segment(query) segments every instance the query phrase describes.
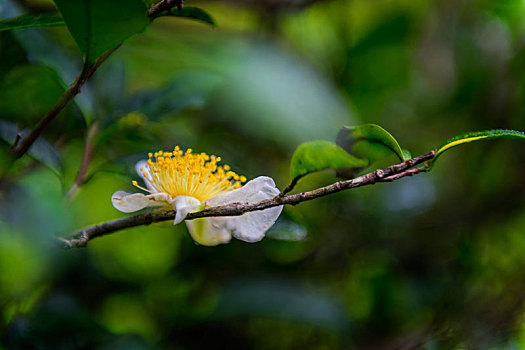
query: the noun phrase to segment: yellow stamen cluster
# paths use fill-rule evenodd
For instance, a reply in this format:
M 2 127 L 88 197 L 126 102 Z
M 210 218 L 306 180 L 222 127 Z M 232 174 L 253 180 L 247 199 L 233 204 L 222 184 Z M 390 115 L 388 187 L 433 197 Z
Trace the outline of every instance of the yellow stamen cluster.
M 242 187 L 241 183 L 246 182 L 246 177 L 240 176 L 231 170 L 230 166 L 226 165 L 217 165 L 221 161 L 221 157 L 211 156 L 204 153 L 194 154 L 191 148 L 187 149 L 184 153 L 177 145 L 172 152 L 168 152 L 160 151 L 148 154 L 147 169 L 141 168 L 143 175 L 157 191 L 167 193 L 173 197 L 182 195 L 194 197 L 202 202 L 219 194 L 230 191 L 234 189 Z M 136 181 L 133 181 L 133 185 L 139 187 Z

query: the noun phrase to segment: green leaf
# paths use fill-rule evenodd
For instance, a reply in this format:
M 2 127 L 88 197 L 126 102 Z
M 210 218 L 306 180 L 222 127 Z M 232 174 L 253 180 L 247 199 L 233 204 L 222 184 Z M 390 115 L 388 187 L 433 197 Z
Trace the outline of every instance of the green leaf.
M 364 167 L 368 165 L 367 159 L 359 159 L 349 154 L 337 145 L 331 142 L 322 140 L 317 140 L 304 143 L 299 146 L 294 153 L 291 160 L 290 171 L 294 184 L 301 177 L 309 173 L 327 169 L 347 168 Z
M 498 129 L 494 130 L 488 130 L 484 131 L 472 132 L 457 136 L 449 140 L 436 149 L 436 154 L 431 163 L 429 169 L 430 170 L 433 166 L 436 160 L 445 152 L 453 148 L 463 144 L 479 141 L 485 140 L 489 140 L 502 138 L 515 139 L 525 139 L 525 133 L 515 130 Z
M 77 57 L 73 58 L 66 54 L 61 47 L 47 37 L 41 28 L 34 28 L 30 30 L 20 30 L 9 32 L 21 46 L 32 63 L 44 65 L 49 67 L 56 71 L 60 78 L 61 82 L 65 88 L 76 78 L 81 68 Z M 84 118 L 89 119 L 93 114 L 93 109 L 96 104 L 92 97 L 92 91 L 89 80 L 82 88 L 82 93 L 75 96 L 75 102 L 82 112 Z M 16 17 L 22 15 L 21 9 L 14 1 L 8 0 L 0 1 L 2 10 L 0 12 L 0 19 L 7 19 Z
M 64 23 L 63 19 L 57 14 L 43 13 L 45 14 L 27 14 L 12 18 L 10 18 L 0 21 L 0 31 L 28 28 L 35 27 L 50 26 L 63 25 Z
M 63 167 L 62 165 L 62 161 L 60 156 L 53 146 L 46 141 L 41 137 L 39 137 L 28 150 L 28 154 L 35 159 L 52 170 L 59 176 L 62 172 Z M 28 130 L 19 131 L 17 125 L 0 119 L 0 139 L 4 140 L 8 145 L 12 145 L 20 131 L 23 135 L 27 135 Z
M 54 0 L 56 5 L 64 20 L 70 32 L 88 63 L 93 61 L 108 50 L 120 44 L 127 39 L 135 34 L 142 32 L 150 22 L 147 16 L 147 8 L 145 3 L 141 0 Z
M 402 149 L 403 156 L 405 160 L 412 158 L 412 155 L 410 151 L 406 149 Z
M 212 16 L 207 12 L 200 8 L 194 7 L 190 7 L 186 6 L 181 10 L 172 10 L 170 13 L 166 12 L 162 13 L 160 16 L 172 16 L 192 19 L 211 25 L 212 27 L 216 27 L 216 23 Z
M 336 143 L 349 153 L 361 158 L 367 159 L 370 164 L 378 160 L 394 154 L 402 161 L 406 160 L 407 151 L 403 151 L 394 137 L 388 132 L 380 126 L 373 124 L 365 124 L 358 126 L 344 126 L 339 132 L 337 136 Z

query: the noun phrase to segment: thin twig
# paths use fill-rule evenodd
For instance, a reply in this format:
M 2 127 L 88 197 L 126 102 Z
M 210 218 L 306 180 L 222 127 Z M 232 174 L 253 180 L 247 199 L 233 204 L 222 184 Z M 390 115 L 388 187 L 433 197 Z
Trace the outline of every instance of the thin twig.
M 173 7 L 177 7 L 178 11 L 183 9 L 183 0 L 162 0 L 151 7 L 148 11 L 148 15 L 151 20 L 152 20 L 160 16 L 164 11 L 170 12 Z
M 287 193 L 291 192 L 296 185 L 300 179 L 302 177 L 297 177 L 293 179 L 289 185 L 285 187 L 279 196 L 282 197 L 284 197 Z
M 336 182 L 330 185 L 313 190 L 285 196 L 280 196 L 254 203 L 234 203 L 217 207 L 211 207 L 198 212 L 188 214 L 185 220 L 191 220 L 206 217 L 229 216 L 238 216 L 248 212 L 262 210 L 283 205 L 293 205 L 342 191 L 347 189 L 360 187 L 377 183 L 394 181 L 406 176 L 411 176 L 425 170 L 412 167 L 430 160 L 435 156 L 435 151 L 431 151 L 425 154 L 386 168 L 377 170 L 353 179 Z M 66 248 L 79 247 L 85 247 L 90 240 L 108 234 L 127 228 L 144 225 L 148 225 L 152 223 L 173 220 L 176 213 L 172 210 L 158 210 L 147 213 L 130 216 L 88 227 L 72 235 L 68 239 L 64 238 L 59 239 L 62 247 Z
M 95 121 L 89 128 L 87 133 L 83 156 L 80 168 L 79 169 L 75 181 L 68 191 L 66 195 L 66 200 L 69 201 L 74 198 L 81 186 L 85 184 L 88 178 L 87 175 L 88 170 L 94 154 L 95 147 L 94 143 L 99 129 L 99 124 Z
M 120 45 L 118 45 L 105 53 L 90 64 L 86 64 L 75 80 L 60 97 L 53 107 L 49 110 L 37 124 L 30 133 L 12 147 L 10 153 L 11 163 L 23 156 L 44 130 L 79 92 L 84 84 L 95 72 L 98 68 Z
M 22 132 L 18 132 L 16 136 L 14 141 L 13 142 L 13 146 L 11 147 L 15 147 L 19 142 L 23 136 Z

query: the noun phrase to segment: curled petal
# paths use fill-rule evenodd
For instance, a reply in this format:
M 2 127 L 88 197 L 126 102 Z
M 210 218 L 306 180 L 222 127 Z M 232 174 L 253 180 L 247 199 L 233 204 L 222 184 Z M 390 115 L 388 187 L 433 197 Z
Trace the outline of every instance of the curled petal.
M 236 202 L 245 203 L 254 203 L 265 199 L 269 199 L 279 195 L 280 191 L 276 187 L 274 180 L 272 178 L 265 176 L 260 176 L 250 181 L 240 188 L 235 190 L 218 195 L 206 201 L 206 204 L 210 206 L 215 206 L 234 203 Z
M 152 179 L 151 174 L 147 165 L 148 164 L 146 160 L 140 160 L 142 161 L 137 162 L 135 166 L 135 170 L 138 174 L 143 180 L 145 184 L 147 189 L 153 193 L 155 193 L 159 191 L 152 185 L 151 181 Z
M 168 204 L 171 200 L 170 196 L 165 193 L 158 193 L 147 195 L 140 193 L 133 193 L 133 194 L 123 191 L 117 191 L 112 195 L 111 200 L 114 207 L 118 210 L 125 213 L 129 213 L 137 211 L 142 209 L 146 207 L 155 206 L 163 206 Z
M 275 222 L 279 216 L 282 210 L 282 206 L 278 206 L 260 211 L 249 212 L 240 216 L 228 217 L 207 218 L 208 223 L 204 226 L 211 232 L 206 235 L 217 234 L 222 234 L 226 232 L 241 240 L 249 242 L 254 242 L 259 241 L 264 238 L 265 233 Z M 233 191 L 222 194 L 208 200 L 206 204 L 210 206 L 215 206 L 238 202 L 243 203 L 254 203 L 277 196 L 280 192 L 276 187 L 274 181 L 270 177 L 262 176 L 252 180 L 242 187 Z
M 186 217 L 188 213 L 198 211 L 201 204 L 201 202 L 194 197 L 184 196 L 178 196 L 174 198 L 171 204 L 176 211 L 176 216 L 174 221 L 174 225 L 178 224 L 183 221 Z

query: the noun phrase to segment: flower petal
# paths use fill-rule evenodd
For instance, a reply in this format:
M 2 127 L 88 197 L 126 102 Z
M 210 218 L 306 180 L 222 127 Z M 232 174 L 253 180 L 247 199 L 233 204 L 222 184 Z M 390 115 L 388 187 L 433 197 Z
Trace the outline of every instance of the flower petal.
M 210 222 L 204 227 L 211 231 L 208 235 L 213 233 L 220 234 L 225 231 L 244 241 L 251 242 L 259 241 L 264 238 L 265 233 L 275 222 L 279 216 L 282 210 L 282 206 L 278 206 L 260 211 L 249 212 L 240 216 L 228 217 L 206 218 Z M 254 203 L 277 196 L 280 192 L 276 187 L 272 178 L 264 176 L 260 176 L 250 181 L 242 187 L 233 191 L 222 194 L 207 200 L 206 204 L 210 206 L 216 206 L 238 202 L 243 203 Z
M 191 220 L 186 221 L 188 229 L 194 241 L 202 245 L 211 246 L 229 242 L 231 238 L 231 234 L 224 222 L 226 218 L 203 218 L 199 219 Z
M 237 217 L 221 218 L 226 220 L 226 229 L 233 234 L 235 238 L 248 242 L 256 242 L 263 239 L 267 230 L 275 223 L 282 210 L 282 206 L 271 208 L 261 211 L 257 211 L 246 213 Z
M 125 213 L 129 213 L 137 211 L 142 209 L 146 207 L 155 206 L 160 206 L 167 205 L 171 201 L 171 197 L 165 193 L 158 193 L 149 195 L 145 195 L 141 193 L 133 193 L 133 194 L 123 191 L 117 191 L 112 195 L 111 200 L 114 207 L 118 210 Z
M 150 182 L 152 178 L 148 167 L 147 166 L 148 162 L 146 160 L 142 160 L 138 162 L 137 162 L 135 166 L 135 169 L 138 174 L 143 180 L 145 184 L 147 189 L 151 191 L 152 193 L 156 193 L 159 192 Z
M 176 211 L 176 216 L 174 221 L 174 225 L 178 224 L 183 221 L 186 217 L 188 213 L 197 211 L 201 203 L 200 201 L 193 197 L 187 196 L 178 196 L 174 198 L 171 204 Z
M 262 200 L 272 198 L 279 195 L 280 191 L 276 187 L 274 180 L 267 176 L 260 176 L 248 182 L 241 188 L 218 195 L 206 201 L 206 204 L 210 206 L 215 206 L 234 203 L 236 202 L 245 203 L 251 203 L 258 202 Z

